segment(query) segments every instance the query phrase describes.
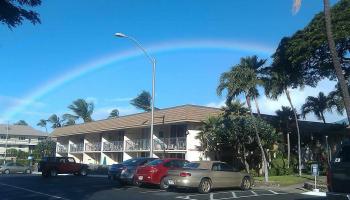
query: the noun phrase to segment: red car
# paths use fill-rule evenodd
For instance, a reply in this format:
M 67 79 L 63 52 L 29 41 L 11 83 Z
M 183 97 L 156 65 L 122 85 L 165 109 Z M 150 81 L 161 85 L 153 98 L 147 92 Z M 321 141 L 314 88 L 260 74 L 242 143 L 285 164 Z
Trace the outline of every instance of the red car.
M 141 166 L 137 169 L 135 178 L 137 179 L 136 182 L 137 182 L 141 185 L 142 184 L 151 184 L 160 185 L 160 189 L 165 189 L 169 188 L 167 183 L 164 179 L 167 175 L 169 169 L 177 169 L 182 168 L 185 164 L 189 162 L 189 161 L 182 159 L 173 158 L 169 158 L 167 159 L 158 159 L 148 163 L 147 165 L 143 166 Z

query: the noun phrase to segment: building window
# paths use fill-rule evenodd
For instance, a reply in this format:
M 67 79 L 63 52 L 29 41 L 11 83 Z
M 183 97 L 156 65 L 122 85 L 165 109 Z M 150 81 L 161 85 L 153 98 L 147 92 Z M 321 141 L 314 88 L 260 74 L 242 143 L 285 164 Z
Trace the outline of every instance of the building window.
M 184 125 L 172 125 L 171 128 L 170 137 L 185 137 L 186 135 L 186 126 Z
M 24 137 L 19 137 L 19 140 L 26 140 L 26 138 Z
M 44 137 L 39 137 L 38 140 L 41 141 L 45 139 Z
M 5 135 L 1 135 L 0 138 L 1 139 L 6 140 L 6 136 Z

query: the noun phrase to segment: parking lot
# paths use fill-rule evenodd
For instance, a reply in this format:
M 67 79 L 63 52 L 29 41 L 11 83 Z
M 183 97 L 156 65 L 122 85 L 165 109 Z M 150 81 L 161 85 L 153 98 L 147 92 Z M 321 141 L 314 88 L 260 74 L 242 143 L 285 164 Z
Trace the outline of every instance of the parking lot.
M 216 190 L 209 194 L 198 194 L 195 190 L 190 191 L 186 190 L 174 191 L 169 192 L 161 190 L 156 187 L 145 187 L 141 188 L 132 186 L 122 186 L 116 181 L 112 182 L 105 178 L 91 177 L 61 176 L 53 178 L 43 178 L 38 175 L 29 175 L 17 174 L 15 175 L 0 175 L 0 199 L 12 200 L 29 199 L 101 199 L 117 199 L 140 200 L 166 199 L 179 200 L 185 199 L 188 200 L 216 200 L 239 199 L 270 200 L 287 200 L 291 199 L 302 200 L 306 199 L 315 200 L 323 200 L 324 198 L 308 196 L 297 194 L 289 193 L 286 191 L 282 191 L 275 189 L 271 190 L 267 189 L 255 189 L 248 191 L 242 191 L 238 189 Z

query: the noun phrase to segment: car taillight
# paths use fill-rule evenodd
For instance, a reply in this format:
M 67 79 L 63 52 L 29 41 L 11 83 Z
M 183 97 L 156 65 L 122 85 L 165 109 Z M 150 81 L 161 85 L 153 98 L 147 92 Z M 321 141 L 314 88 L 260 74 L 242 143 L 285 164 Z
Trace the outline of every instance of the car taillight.
M 182 172 L 181 171 L 180 176 L 183 177 L 191 176 L 191 173 L 187 172 Z

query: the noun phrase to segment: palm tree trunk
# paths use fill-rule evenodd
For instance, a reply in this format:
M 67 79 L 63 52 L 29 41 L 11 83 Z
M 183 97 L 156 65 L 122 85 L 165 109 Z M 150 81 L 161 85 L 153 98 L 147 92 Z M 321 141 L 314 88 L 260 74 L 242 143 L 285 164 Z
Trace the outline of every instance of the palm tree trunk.
M 258 117 L 261 118 L 261 116 L 260 113 L 261 115 L 258 102 L 256 97 L 253 97 L 257 111 Z
M 287 160 L 288 158 L 287 168 L 290 168 L 290 136 L 288 131 L 287 134 L 287 145 L 288 151 Z
M 331 19 L 330 6 L 329 0 L 323 0 L 324 6 L 325 21 L 327 37 L 330 51 L 332 58 L 335 71 L 339 82 L 343 97 L 345 108 L 347 115 L 348 120 L 350 123 L 350 97 L 348 88 L 341 66 L 339 57 L 336 48 L 333 36 L 332 29 Z
M 285 92 L 288 100 L 293 111 L 295 119 L 297 131 L 298 137 L 298 164 L 299 172 L 299 176 L 301 176 L 301 143 L 300 132 L 299 127 L 297 114 L 295 109 L 292 103 L 291 99 L 290 94 L 287 88 L 285 88 Z
M 265 152 L 262 145 L 261 140 L 259 135 L 257 126 L 255 120 L 254 120 L 255 118 L 253 114 L 250 101 L 250 97 L 246 95 L 246 102 L 248 106 L 250 113 L 251 116 L 254 121 L 254 127 L 256 135 L 256 137 L 260 150 L 262 154 L 263 166 L 264 168 L 265 182 L 267 182 L 269 181 L 268 170 L 268 166 L 266 157 Z
M 324 124 L 326 124 L 325 118 L 323 112 L 319 113 L 321 114 L 321 117 Z

